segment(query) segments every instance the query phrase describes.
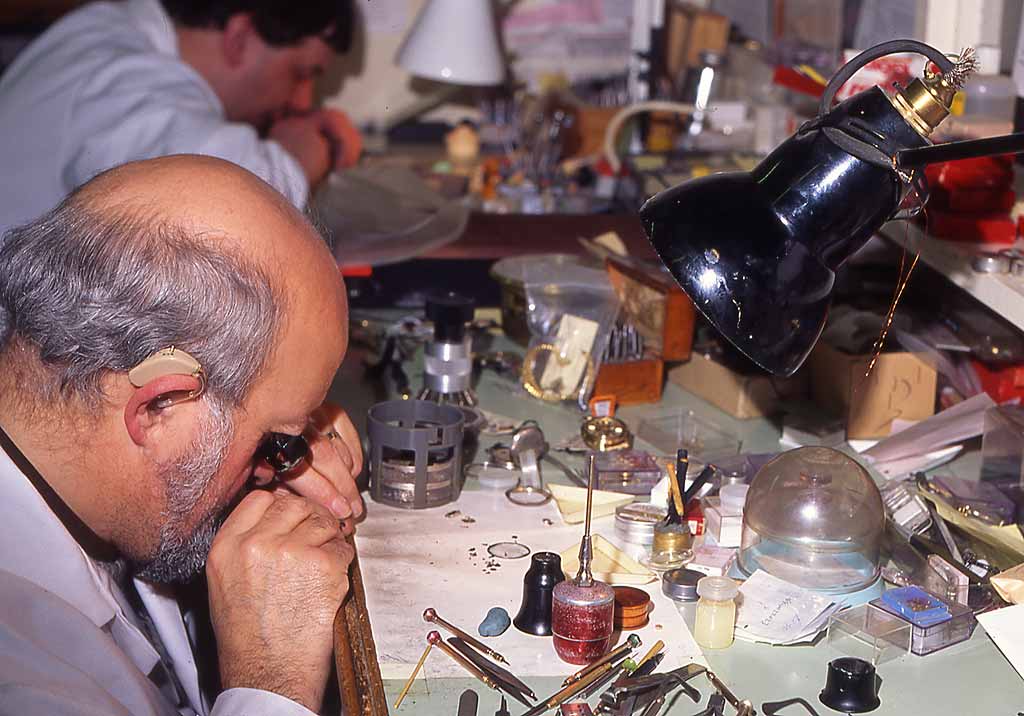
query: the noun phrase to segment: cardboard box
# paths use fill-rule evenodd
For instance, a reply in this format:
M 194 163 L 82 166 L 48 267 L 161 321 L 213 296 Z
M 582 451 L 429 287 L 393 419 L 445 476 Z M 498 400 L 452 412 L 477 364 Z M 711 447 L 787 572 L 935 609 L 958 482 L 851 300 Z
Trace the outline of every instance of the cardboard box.
M 853 355 L 845 353 L 820 341 L 808 359 L 812 398 L 821 407 L 846 419 L 847 439 L 871 439 L 888 437 L 893 419 L 920 420 L 932 416 L 935 411 L 937 376 L 935 371 L 911 353 L 902 352 L 882 353 L 869 375 L 870 355 Z
M 808 389 L 807 372 L 802 370 L 788 378 L 776 378 L 764 372 L 739 373 L 704 354 L 694 353 L 689 362 L 671 369 L 668 374 L 669 380 L 734 416 L 743 419 L 768 416 L 780 411 L 783 402 L 805 396 Z

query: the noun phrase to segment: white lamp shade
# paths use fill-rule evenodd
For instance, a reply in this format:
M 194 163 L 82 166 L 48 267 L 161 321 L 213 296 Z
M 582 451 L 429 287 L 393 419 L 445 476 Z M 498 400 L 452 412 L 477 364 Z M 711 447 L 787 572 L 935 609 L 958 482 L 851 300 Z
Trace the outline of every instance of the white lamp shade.
M 398 64 L 412 74 L 429 79 L 456 84 L 475 85 L 497 85 L 505 78 L 505 65 L 499 44 L 491 0 L 427 0 L 398 52 Z

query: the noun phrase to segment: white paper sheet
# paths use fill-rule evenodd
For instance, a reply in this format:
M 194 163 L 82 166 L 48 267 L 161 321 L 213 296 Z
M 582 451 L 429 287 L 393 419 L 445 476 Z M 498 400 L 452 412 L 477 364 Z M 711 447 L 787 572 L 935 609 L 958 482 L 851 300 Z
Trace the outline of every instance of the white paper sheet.
M 465 492 L 457 503 L 426 510 L 402 510 L 367 501 L 368 519 L 358 527 L 357 541 L 368 607 L 383 678 L 407 678 L 425 646 L 425 636 L 434 626 L 422 621 L 422 610 L 431 606 L 444 618 L 477 637 L 477 627 L 491 606 L 502 606 L 514 617 L 521 603 L 523 578 L 531 559 L 499 560 L 489 557 L 486 546 L 501 541 L 516 541 L 536 551 L 560 552 L 581 538 L 582 526 L 564 526 L 553 502 L 541 507 L 518 507 L 510 504 L 501 492 Z M 648 625 L 636 632 L 647 647 L 662 638 L 666 645 L 662 671 L 694 661 L 706 663 L 674 603 L 662 594 L 658 582 L 644 587 L 652 597 L 653 607 Z M 512 627 L 501 636 L 482 640 L 510 660 L 510 669 L 520 677 L 569 675 L 578 668 L 559 660 L 549 638 L 527 636 Z M 423 673 L 431 678 L 464 678 L 466 673 L 443 653 L 435 650 L 428 659 Z M 594 520 L 593 530 L 620 546 L 611 516 Z
M 1024 603 L 977 615 L 978 621 L 984 628 L 989 636 L 1022 678 L 1024 678 Z
M 987 394 L 980 394 L 968 399 L 881 441 L 861 454 L 878 463 L 920 455 L 966 440 L 981 434 L 984 426 L 984 412 L 995 404 Z
M 825 597 L 784 581 L 762 570 L 758 570 L 739 588 L 742 596 L 737 612 L 736 637 L 746 640 L 774 644 L 793 644 L 812 640 L 827 624 L 828 618 L 840 609 L 840 605 Z

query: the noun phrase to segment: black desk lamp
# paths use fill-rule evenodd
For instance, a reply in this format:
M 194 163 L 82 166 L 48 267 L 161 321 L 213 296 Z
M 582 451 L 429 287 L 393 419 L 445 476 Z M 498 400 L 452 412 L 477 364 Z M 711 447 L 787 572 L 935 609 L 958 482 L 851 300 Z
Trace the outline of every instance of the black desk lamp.
M 809 121 L 750 172 L 721 173 L 692 180 L 658 194 L 646 202 L 640 212 L 644 228 L 658 255 L 696 306 L 725 338 L 761 367 L 777 375 L 791 375 L 804 362 L 825 325 L 837 267 L 862 247 L 887 219 L 911 217 L 926 201 L 922 167 L 935 162 L 1024 151 L 1024 133 L 987 139 L 932 145 L 927 137 L 948 114 L 952 97 L 975 68 L 974 53 L 969 47 L 954 61 L 926 44 L 911 40 L 897 40 L 878 45 L 854 57 L 835 74 L 825 89 L 816 119 Z M 924 55 L 937 66 L 890 96 L 876 86 L 831 107 L 837 89 L 859 69 L 878 57 L 908 51 Z M 921 198 L 915 210 L 899 210 L 913 187 Z

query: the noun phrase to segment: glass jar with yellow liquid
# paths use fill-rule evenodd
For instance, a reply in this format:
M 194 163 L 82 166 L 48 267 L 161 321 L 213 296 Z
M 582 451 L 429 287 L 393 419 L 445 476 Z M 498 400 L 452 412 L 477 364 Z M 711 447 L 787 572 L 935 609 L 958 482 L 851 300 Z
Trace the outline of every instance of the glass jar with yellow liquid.
M 699 598 L 697 605 L 693 636 L 700 647 L 711 649 L 719 649 L 729 647 L 734 639 L 734 631 L 736 620 L 735 598 L 739 592 L 736 583 L 730 578 L 722 576 L 706 576 L 699 580 L 696 587 Z

